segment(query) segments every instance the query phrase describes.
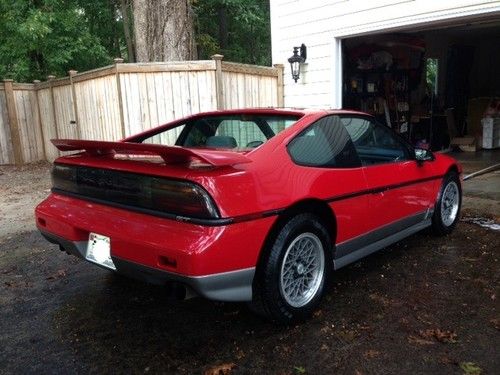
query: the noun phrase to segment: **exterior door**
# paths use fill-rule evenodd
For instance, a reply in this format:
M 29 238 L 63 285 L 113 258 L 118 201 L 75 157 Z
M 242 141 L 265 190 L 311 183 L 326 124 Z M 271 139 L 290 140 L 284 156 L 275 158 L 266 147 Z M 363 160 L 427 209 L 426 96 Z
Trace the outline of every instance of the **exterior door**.
M 369 218 L 367 222 L 369 232 L 389 226 L 392 232 L 404 229 L 429 217 L 434 204 L 433 187 L 435 182 L 432 163 L 417 163 L 409 146 L 388 128 L 375 122 L 370 117 L 343 117 L 342 121 L 352 139 L 363 166 L 363 171 L 368 187 L 369 205 L 368 210 Z
M 359 193 L 367 189 L 363 168 L 349 135 L 342 125 L 339 116 L 325 116 L 312 124 L 291 141 L 288 146 L 288 152 L 295 164 L 303 167 L 297 184 L 300 189 L 310 192 L 312 196 L 320 197 L 330 205 L 336 217 L 336 244 L 341 243 L 361 235 L 366 232 L 366 212 L 368 208 L 368 195 Z

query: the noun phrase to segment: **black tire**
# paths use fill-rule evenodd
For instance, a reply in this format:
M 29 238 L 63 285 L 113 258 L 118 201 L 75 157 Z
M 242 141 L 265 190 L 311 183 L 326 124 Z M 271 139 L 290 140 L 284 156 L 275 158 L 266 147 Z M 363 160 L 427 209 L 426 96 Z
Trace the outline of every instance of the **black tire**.
M 284 224 L 275 238 L 264 251 L 262 258 L 257 268 L 253 286 L 253 299 L 250 306 L 253 311 L 277 323 L 284 324 L 291 324 L 305 320 L 311 315 L 319 304 L 324 294 L 332 269 L 332 259 L 331 242 L 329 234 L 317 216 L 309 213 L 304 213 L 293 217 Z M 304 289 L 302 294 L 296 296 L 297 299 L 303 298 L 304 303 L 294 306 L 295 301 L 291 301 L 290 291 L 287 294 L 285 282 L 291 280 L 295 286 L 300 278 Z M 294 250 L 302 247 L 307 246 L 312 255 L 306 260 L 302 257 L 295 257 Z M 314 271 L 305 273 L 305 269 L 312 264 Z M 291 267 L 292 259 L 299 260 Z M 284 264 L 285 256 L 290 263 Z M 284 276 L 289 278 L 283 282 Z M 284 267 L 288 264 L 288 270 Z M 318 255 L 322 253 L 323 257 Z
M 432 225 L 431 227 L 434 234 L 442 236 L 451 233 L 455 227 L 459 219 L 462 200 L 462 192 L 460 180 L 456 172 L 450 172 L 444 177 L 437 201 L 434 208 L 434 212 L 432 218 Z M 455 215 L 454 213 L 451 219 L 446 210 L 446 197 L 444 196 L 448 190 L 456 190 L 458 197 L 458 204 Z M 443 203 L 443 198 L 445 202 Z

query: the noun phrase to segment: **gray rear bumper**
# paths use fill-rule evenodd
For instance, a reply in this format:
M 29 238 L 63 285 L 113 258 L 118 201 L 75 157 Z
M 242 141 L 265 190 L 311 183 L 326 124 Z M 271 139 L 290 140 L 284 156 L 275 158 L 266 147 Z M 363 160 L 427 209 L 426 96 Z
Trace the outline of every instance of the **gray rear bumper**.
M 111 256 L 116 267 L 116 272 L 135 279 L 158 285 L 166 285 L 173 282 L 181 283 L 192 288 L 195 292 L 208 299 L 222 301 L 251 301 L 252 297 L 252 285 L 255 272 L 255 268 L 250 268 L 227 272 L 201 276 L 186 276 L 146 266 L 117 257 Z M 69 253 L 85 260 L 87 241 L 70 241 L 42 230 L 41 233 L 49 242 L 57 244 Z

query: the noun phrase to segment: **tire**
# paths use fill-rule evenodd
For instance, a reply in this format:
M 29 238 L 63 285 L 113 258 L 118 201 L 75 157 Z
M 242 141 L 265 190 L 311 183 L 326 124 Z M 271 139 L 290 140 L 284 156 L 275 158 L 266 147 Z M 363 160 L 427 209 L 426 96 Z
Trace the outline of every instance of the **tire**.
M 462 202 L 462 193 L 460 181 L 456 172 L 450 172 L 444 177 L 437 201 L 436 202 L 432 219 L 432 229 L 435 235 L 445 235 L 451 233 L 455 227 L 458 221 Z
M 318 217 L 309 213 L 303 213 L 293 217 L 283 225 L 272 243 L 265 250 L 257 270 L 253 287 L 253 299 L 251 303 L 251 309 L 274 322 L 287 325 L 302 321 L 308 318 L 319 304 L 324 294 L 333 265 L 330 236 Z

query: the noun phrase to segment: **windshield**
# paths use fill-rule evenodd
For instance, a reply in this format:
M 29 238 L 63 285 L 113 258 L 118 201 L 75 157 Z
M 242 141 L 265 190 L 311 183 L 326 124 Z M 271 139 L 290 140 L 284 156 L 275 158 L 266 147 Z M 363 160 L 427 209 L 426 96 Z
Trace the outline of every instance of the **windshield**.
M 193 148 L 210 148 L 237 149 L 241 150 L 254 148 L 259 146 L 278 133 L 294 124 L 299 118 L 299 116 L 253 115 L 239 115 L 210 116 L 197 118 L 177 126 L 140 140 L 142 143 L 166 145 L 170 146 L 174 145 Z

